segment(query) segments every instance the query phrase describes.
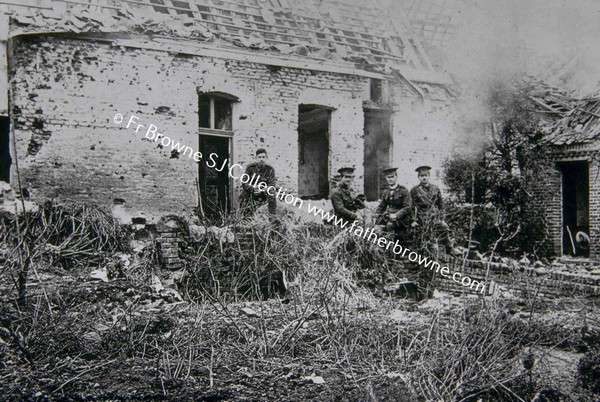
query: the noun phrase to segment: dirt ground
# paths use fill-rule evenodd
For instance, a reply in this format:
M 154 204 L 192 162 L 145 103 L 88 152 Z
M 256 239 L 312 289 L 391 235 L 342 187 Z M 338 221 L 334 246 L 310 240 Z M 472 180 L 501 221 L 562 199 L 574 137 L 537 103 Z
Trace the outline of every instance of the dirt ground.
M 222 304 L 220 300 L 174 301 L 151 288 L 134 288 L 125 278 L 105 282 L 85 276 L 43 274 L 30 284 L 38 296 L 35 308 L 20 315 L 23 321 L 2 327 L 0 375 L 3 400 L 141 400 L 272 401 L 414 401 L 431 400 L 419 390 L 417 360 L 407 341 L 419 342 L 412 334 L 429 333 L 428 343 L 441 342 L 431 335 L 434 321 L 453 320 L 453 315 L 478 302 L 476 297 L 462 298 L 436 291 L 433 298 L 424 302 L 361 295 L 360 300 L 350 295 L 344 309 L 329 310 L 327 305 L 307 308 L 301 301 L 302 295 L 292 291 L 282 299 Z M 590 347 L 586 336 L 598 333 L 598 301 L 571 299 L 545 301 L 533 314 L 530 306 L 518 300 L 495 300 L 510 321 L 529 328 L 531 339 L 522 344 L 534 357 L 532 394 L 526 385 L 506 382 L 511 391 L 482 389 L 480 395 L 466 400 L 594 400 L 582 391 L 577 379 L 577 362 Z M 16 314 L 5 298 L 2 312 L 15 319 Z

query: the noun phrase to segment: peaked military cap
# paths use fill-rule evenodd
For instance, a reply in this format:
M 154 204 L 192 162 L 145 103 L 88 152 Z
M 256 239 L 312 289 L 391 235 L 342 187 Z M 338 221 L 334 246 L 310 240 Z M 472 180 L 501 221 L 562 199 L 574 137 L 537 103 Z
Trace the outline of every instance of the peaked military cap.
M 339 169 L 338 168 L 338 173 L 343 176 L 346 175 L 354 175 L 354 171 L 355 169 L 351 167 L 344 167 Z
M 415 171 L 419 173 L 425 172 L 429 172 L 432 168 L 430 166 L 424 165 L 416 168 Z
M 382 170 L 382 172 L 385 176 L 397 173 L 397 167 L 390 167 Z

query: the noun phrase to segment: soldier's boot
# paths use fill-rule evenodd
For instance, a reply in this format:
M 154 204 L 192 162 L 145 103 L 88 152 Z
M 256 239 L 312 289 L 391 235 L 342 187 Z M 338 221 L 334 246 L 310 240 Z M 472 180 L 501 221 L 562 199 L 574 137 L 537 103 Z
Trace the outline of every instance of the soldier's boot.
M 462 252 L 456 247 L 454 239 L 451 239 L 450 235 L 450 231 L 448 225 L 443 221 L 438 221 L 435 226 L 435 230 L 437 233 L 437 237 L 440 238 L 445 248 L 445 252 L 453 256 L 461 256 Z
M 455 242 L 454 240 L 448 237 L 444 239 L 444 244 L 446 252 L 447 253 L 453 256 L 462 256 L 462 251 L 456 247 Z
M 382 225 L 383 229 L 383 236 L 389 241 L 393 242 L 398 239 L 397 238 L 394 223 L 388 220 L 385 224 L 386 225 Z

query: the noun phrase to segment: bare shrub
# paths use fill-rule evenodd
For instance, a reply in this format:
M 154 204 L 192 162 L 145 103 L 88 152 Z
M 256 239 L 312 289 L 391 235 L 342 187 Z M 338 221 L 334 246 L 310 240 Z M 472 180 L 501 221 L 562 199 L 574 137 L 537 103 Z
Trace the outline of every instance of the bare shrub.
M 580 359 L 578 363 L 578 378 L 582 387 L 591 391 L 597 394 L 600 394 L 600 348 L 597 346 L 589 351 L 582 357 Z
M 484 393 L 495 387 L 508 388 L 506 384 L 524 374 L 520 362 L 525 352 L 523 348 L 528 332 L 528 328 L 518 328 L 499 306 L 485 302 L 477 302 L 481 304 L 465 305 L 463 310 L 455 310 L 445 316 L 438 314 L 432 317 L 429 328 L 416 334 L 411 342 L 411 352 L 406 359 L 414 365 L 413 379 L 416 387 L 427 400 L 461 400 L 469 396 Z

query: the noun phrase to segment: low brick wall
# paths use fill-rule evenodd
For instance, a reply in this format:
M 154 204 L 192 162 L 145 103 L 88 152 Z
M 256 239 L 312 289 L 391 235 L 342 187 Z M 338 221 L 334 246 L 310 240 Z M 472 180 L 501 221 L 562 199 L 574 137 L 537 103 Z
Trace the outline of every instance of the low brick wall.
M 540 297 L 571 297 L 575 296 L 592 297 L 600 296 L 600 262 L 586 261 L 571 261 L 569 264 L 580 267 L 587 266 L 591 271 L 596 267 L 598 272 L 566 272 L 553 267 L 534 268 L 501 263 L 462 259 L 443 254 L 436 261 L 443 267 L 447 266 L 450 272 L 446 278 L 438 272 L 433 275 L 433 288 L 455 294 L 482 294 L 476 291 L 477 285 L 469 287 L 453 281 L 452 274 L 458 272 L 474 281 L 485 284 L 485 296 L 499 292 L 508 291 L 517 296 L 530 297 L 536 295 Z M 160 258 L 164 268 L 173 270 L 183 268 L 183 262 L 180 256 L 182 235 L 181 228 L 176 220 L 165 218 L 157 225 Z M 410 282 L 418 282 L 422 277 L 424 268 L 406 258 L 400 258 L 390 252 L 388 262 L 396 273 Z M 242 227 L 235 230 L 236 243 L 242 251 L 253 252 L 253 231 Z
M 444 255 L 438 261 L 442 267 L 447 266 L 451 272 L 446 278 L 439 273 L 434 274 L 433 282 L 436 289 L 455 294 L 477 294 L 476 286 L 468 287 L 452 280 L 452 273 L 459 272 L 473 280 L 486 284 L 485 293 L 487 295 L 506 290 L 516 295 L 523 296 L 556 297 L 563 296 L 571 297 L 575 296 L 592 297 L 600 296 L 600 272 L 594 273 L 578 273 L 559 271 L 551 267 L 537 268 L 512 266 L 502 263 L 489 263 L 489 274 L 487 262 L 457 258 Z M 389 260 L 399 274 L 411 281 L 417 281 L 422 268 L 417 264 L 406 259 L 399 260 Z M 591 265 L 600 267 L 600 262 L 595 265 Z M 486 272 L 489 278 L 486 283 Z M 582 263 L 582 265 L 590 265 L 590 263 Z
M 163 217 L 157 226 L 158 238 L 157 238 L 159 257 L 161 264 L 161 268 L 169 270 L 175 270 L 183 268 L 183 262 L 180 256 L 180 252 L 181 248 L 180 243 L 182 239 L 182 232 L 179 221 Z

